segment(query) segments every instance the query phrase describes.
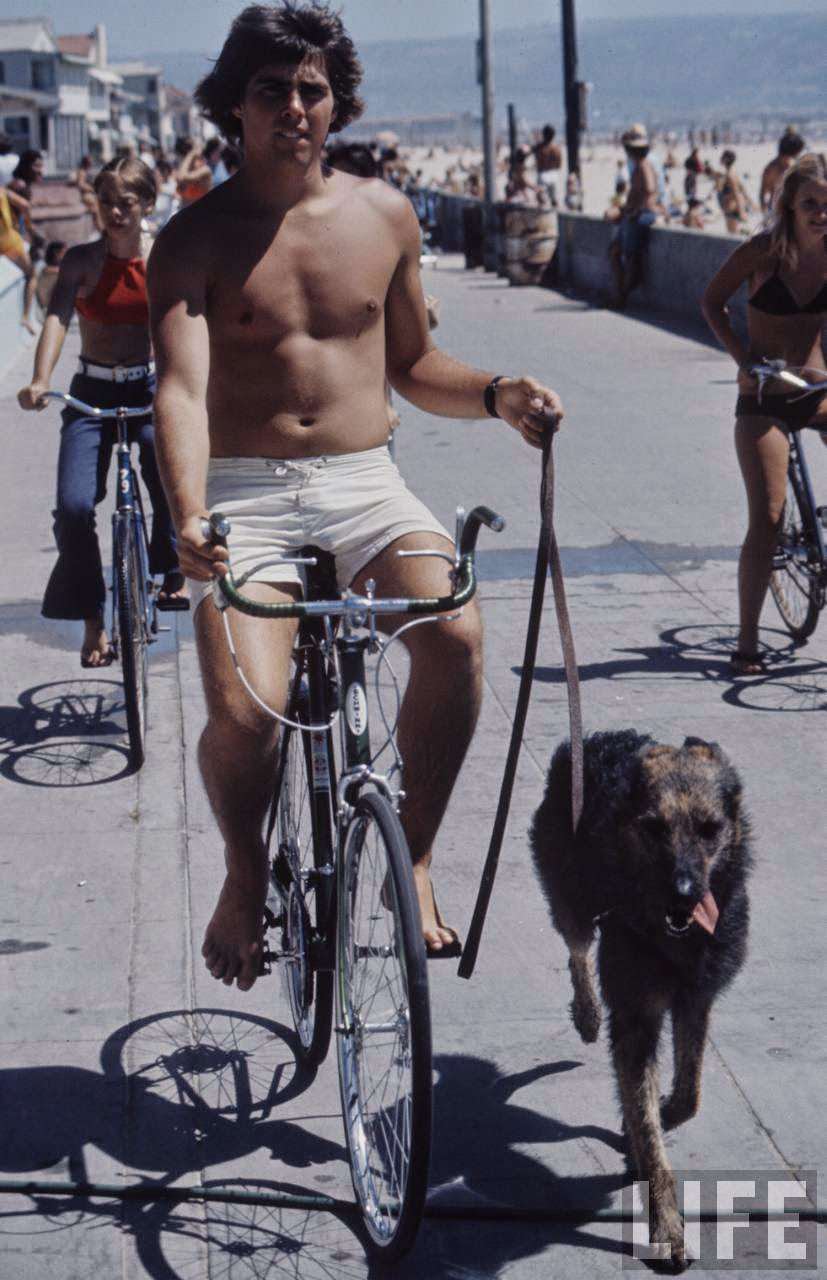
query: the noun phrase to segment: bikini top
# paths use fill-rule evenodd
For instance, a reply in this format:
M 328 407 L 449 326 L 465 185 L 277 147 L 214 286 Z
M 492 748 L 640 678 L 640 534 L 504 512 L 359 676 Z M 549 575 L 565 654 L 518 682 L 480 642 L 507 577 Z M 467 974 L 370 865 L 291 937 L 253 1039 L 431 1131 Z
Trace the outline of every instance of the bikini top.
M 148 304 L 146 286 L 146 270 L 143 258 L 119 259 L 107 253 L 102 271 L 94 290 L 89 296 L 76 298 L 76 309 L 84 318 L 103 324 L 123 324 L 144 325 L 148 324 Z
M 764 313 L 777 316 L 790 316 L 802 314 L 819 314 L 827 311 L 827 283 L 824 284 L 815 297 L 805 304 L 799 304 L 788 287 L 780 278 L 778 274 L 774 274 L 760 286 L 748 300 L 750 306 Z

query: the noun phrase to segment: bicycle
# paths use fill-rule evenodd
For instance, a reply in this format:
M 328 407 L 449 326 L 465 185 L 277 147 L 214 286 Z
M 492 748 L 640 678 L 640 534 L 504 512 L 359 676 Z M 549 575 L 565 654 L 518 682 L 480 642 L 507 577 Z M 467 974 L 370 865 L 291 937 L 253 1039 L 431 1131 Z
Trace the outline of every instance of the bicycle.
M 281 723 L 274 792 L 266 829 L 270 871 L 263 972 L 282 960 L 300 1061 L 314 1068 L 325 1059 L 335 1024 L 341 1102 L 353 1187 L 366 1226 L 370 1250 L 388 1263 L 411 1248 L 424 1210 L 430 1156 L 432 1095 L 430 1014 L 425 952 L 409 849 L 397 810 L 401 793 L 392 782 L 403 767 L 379 693 L 379 674 L 386 665 L 400 694 L 386 652 L 404 630 L 461 608 L 475 593 L 474 548 L 482 523 L 499 532 L 505 522 L 488 508 L 477 507 L 466 517 L 458 511 L 455 556 L 436 550 L 400 552 L 400 556 L 438 556 L 450 561 L 453 573 L 451 594 L 432 599 L 376 598 L 374 581 L 366 583 L 364 596 L 347 591 L 337 598 L 331 558 L 311 547 L 284 563 L 303 565 L 309 586 L 304 600 L 269 605 L 244 596 L 241 590 L 253 570 L 234 580 L 231 569 L 212 586 L 239 678 L 258 705 Z M 231 606 L 253 617 L 299 619 L 285 715 L 266 706 L 249 684 L 237 660 L 227 613 Z M 371 747 L 366 671 L 366 653 L 380 654 L 374 679 L 386 737 L 377 752 Z M 379 614 L 418 615 L 380 642 L 375 623 Z M 226 546 L 230 522 L 216 511 L 204 534 Z M 373 764 L 388 745 L 396 757 L 388 774 L 377 773 Z M 341 767 L 337 770 L 333 728 L 339 721 Z
M 112 517 L 112 605 L 110 645 L 121 663 L 129 747 L 129 766 L 134 772 L 144 764 L 147 715 L 147 646 L 156 640 L 158 632 L 156 586 L 149 570 L 148 536 L 140 488 L 132 464 L 127 432 L 127 420 L 146 416 L 152 412 L 151 407 L 102 409 L 89 405 L 67 393 L 47 391 L 42 398 L 62 401 L 82 413 L 100 420 L 114 419 L 117 431 L 117 485 L 116 508 Z
M 803 427 L 786 431 L 789 442 L 788 483 L 782 526 L 774 556 L 770 590 L 779 613 L 795 644 L 802 645 L 814 631 L 827 596 L 827 556 L 824 531 L 827 526 L 827 506 L 817 506 L 802 439 Z M 759 402 L 766 382 L 775 379 L 802 390 L 803 395 L 810 395 L 820 390 L 827 395 L 827 380 L 811 383 L 799 375 L 809 370 L 793 371 L 781 360 L 762 360 L 748 371 L 759 381 Z

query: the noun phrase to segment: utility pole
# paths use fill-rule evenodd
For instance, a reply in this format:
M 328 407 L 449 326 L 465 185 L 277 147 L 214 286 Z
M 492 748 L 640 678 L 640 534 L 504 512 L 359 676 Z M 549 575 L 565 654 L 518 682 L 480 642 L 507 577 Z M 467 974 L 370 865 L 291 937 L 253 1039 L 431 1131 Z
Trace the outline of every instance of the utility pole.
M 494 91 L 493 70 L 491 54 L 491 0 L 479 0 L 480 28 L 478 78 L 482 93 L 483 155 L 484 188 L 483 197 L 487 206 L 493 204 L 496 197 L 496 165 L 494 127 Z
M 562 20 L 564 95 L 566 122 L 566 137 L 568 166 L 569 172 L 575 172 L 580 178 L 579 146 L 581 122 L 580 88 L 577 78 L 577 48 L 574 0 L 561 0 Z
M 508 126 L 510 165 L 512 169 L 516 162 L 517 140 L 518 131 L 517 127 L 516 108 L 514 103 L 507 103 Z

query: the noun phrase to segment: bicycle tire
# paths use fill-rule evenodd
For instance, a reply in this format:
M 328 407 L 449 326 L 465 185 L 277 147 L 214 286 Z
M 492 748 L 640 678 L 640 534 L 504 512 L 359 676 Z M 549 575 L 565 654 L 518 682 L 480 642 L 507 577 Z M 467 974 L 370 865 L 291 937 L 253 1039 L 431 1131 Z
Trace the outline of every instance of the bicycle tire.
M 311 956 L 312 927 L 321 925 L 319 906 L 315 893 L 308 890 L 308 874 L 316 862 L 311 806 L 313 772 L 309 734 L 285 726 L 280 741 L 279 786 L 273 826 L 277 846 L 271 857 L 270 878 L 279 885 L 277 892 L 281 909 L 284 958 L 282 962 L 288 1001 L 298 1042 L 298 1058 L 307 1066 L 318 1066 L 327 1055 L 332 1031 L 333 1011 L 333 971 L 314 969 Z M 302 719 L 301 702 L 293 705 L 291 718 Z
M 820 578 L 822 569 L 814 527 L 815 515 L 810 504 L 802 474 L 791 458 L 783 517 L 770 580 L 770 591 L 778 612 L 794 643 L 803 644 L 815 630 L 823 600 Z
M 364 1218 L 370 1251 L 387 1263 L 403 1255 L 412 1245 L 424 1212 L 430 1156 L 432 1117 L 431 1033 L 426 960 L 409 850 L 398 817 L 385 797 L 370 792 L 358 798 L 344 833 L 338 900 L 336 989 L 337 997 L 337 1050 L 342 1111 L 354 1190 Z
M 145 622 L 143 571 L 133 521 L 127 518 L 118 520 L 115 537 L 115 564 L 117 595 L 117 618 L 120 654 L 129 746 L 129 763 L 133 770 L 140 769 L 144 763 L 147 714 L 147 640 Z

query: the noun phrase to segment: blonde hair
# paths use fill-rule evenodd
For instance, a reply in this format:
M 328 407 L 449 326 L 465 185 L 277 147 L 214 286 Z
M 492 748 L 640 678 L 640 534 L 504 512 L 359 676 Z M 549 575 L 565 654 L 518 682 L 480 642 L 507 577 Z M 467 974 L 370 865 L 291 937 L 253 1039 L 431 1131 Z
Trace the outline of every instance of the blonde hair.
M 113 159 L 102 168 L 94 179 L 93 186 L 95 193 L 99 194 L 107 179 L 119 180 L 127 190 L 138 197 L 144 205 L 152 208 L 156 202 L 157 190 L 153 173 L 144 162 L 133 156 L 124 156 Z
M 769 251 L 780 266 L 792 272 L 796 269 L 798 261 L 798 247 L 795 240 L 794 225 L 794 204 L 799 191 L 808 181 L 827 181 L 827 160 L 823 154 L 809 153 L 801 157 L 786 173 L 774 196 L 772 221 L 769 229 L 770 239 Z

